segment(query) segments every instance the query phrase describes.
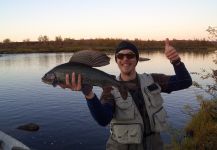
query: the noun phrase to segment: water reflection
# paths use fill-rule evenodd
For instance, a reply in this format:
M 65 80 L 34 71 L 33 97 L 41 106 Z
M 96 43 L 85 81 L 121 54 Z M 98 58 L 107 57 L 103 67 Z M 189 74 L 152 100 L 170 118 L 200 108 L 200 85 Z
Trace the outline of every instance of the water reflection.
M 0 59 L 0 129 L 19 139 L 26 144 L 36 149 L 57 150 L 62 149 L 66 150 L 77 149 L 88 150 L 93 149 L 104 149 L 107 138 L 109 133 L 109 129 L 98 126 L 91 116 L 85 102 L 83 95 L 79 92 L 73 92 L 69 90 L 63 90 L 59 88 L 54 88 L 41 82 L 41 77 L 49 70 L 53 67 L 62 63 L 68 62 L 73 53 L 41 53 L 37 54 L 23 54 L 3 55 Z M 170 122 L 173 126 L 178 128 L 183 127 L 189 116 L 188 116 L 182 112 L 183 106 L 186 104 L 190 104 L 193 108 L 197 109 L 198 105 L 196 101 L 196 95 L 204 92 L 192 87 L 190 89 L 170 94 L 163 94 L 165 101 L 165 107 L 168 113 Z M 139 62 L 137 68 L 138 72 L 174 74 L 174 71 L 170 63 L 161 51 L 153 52 L 150 51 L 141 53 L 141 57 L 147 57 L 152 60 L 144 62 Z M 207 69 L 217 67 L 212 61 L 214 53 L 180 53 L 182 60 L 190 72 L 200 72 L 202 67 L 203 68 Z M 28 134 L 16 130 L 16 126 L 30 122 L 37 122 L 41 127 L 38 133 Z M 118 75 L 119 73 L 114 57 L 115 56 L 110 54 L 111 60 L 111 64 L 100 68 L 102 70 L 111 74 Z M 94 90 L 99 97 L 101 93 L 101 89 L 95 87 Z M 169 141 L 168 137 L 164 135 L 164 141 Z M 193 75 L 193 80 L 199 80 L 199 78 Z
M 1 57 L 0 58 L 0 62 L 1 68 L 5 67 L 16 66 L 35 66 L 39 65 L 41 67 L 47 67 L 57 65 L 63 63 L 68 62 L 73 53 L 53 53 L 47 54 L 49 53 L 43 54 L 45 53 L 39 54 L 41 53 L 37 54 L 19 54 L 5 55 Z M 183 61 L 188 64 L 193 64 L 195 60 L 200 60 L 200 62 L 204 62 L 206 60 L 206 64 L 210 67 L 214 66 L 214 64 L 212 64 L 212 61 L 207 61 L 208 60 L 213 60 L 214 54 L 215 53 L 199 53 L 187 52 L 183 52 L 185 53 L 180 53 L 180 55 Z M 168 62 L 162 51 L 149 51 L 145 52 L 142 52 L 141 55 L 142 57 L 146 57 L 151 59 L 148 63 L 154 64 L 160 64 L 163 62 Z M 110 68 L 115 66 L 114 55 L 108 55 L 112 58 L 111 60 L 111 64 Z M 148 62 L 142 62 L 142 64 L 148 64 L 146 63 Z M 147 68 L 146 68 L 146 69 L 150 70 Z

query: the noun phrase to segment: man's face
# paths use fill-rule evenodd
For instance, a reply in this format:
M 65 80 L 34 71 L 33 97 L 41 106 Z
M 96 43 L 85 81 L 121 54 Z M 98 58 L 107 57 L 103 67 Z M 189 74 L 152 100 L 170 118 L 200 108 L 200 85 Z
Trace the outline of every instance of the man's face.
M 123 49 L 125 50 L 122 50 L 116 54 L 117 62 L 119 68 L 121 72 L 122 73 L 128 75 L 129 75 L 134 72 L 135 72 L 135 68 L 137 64 L 136 56 L 134 52 L 128 49 Z

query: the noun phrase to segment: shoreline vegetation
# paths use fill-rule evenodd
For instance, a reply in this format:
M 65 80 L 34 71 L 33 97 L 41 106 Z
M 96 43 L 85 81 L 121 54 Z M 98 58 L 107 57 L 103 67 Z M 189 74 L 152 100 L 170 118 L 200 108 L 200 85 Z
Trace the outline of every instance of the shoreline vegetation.
M 200 104 L 200 108 L 197 112 L 193 114 L 191 119 L 186 125 L 184 129 L 184 133 L 183 131 L 179 131 L 175 134 L 171 135 L 173 136 L 171 144 L 165 145 L 164 149 L 167 150 L 212 150 L 216 149 L 217 145 L 217 98 L 210 100 L 205 100 L 202 98 L 203 99 Z
M 22 42 L 13 42 L 9 40 L 11 39 L 6 39 L 1 43 L 0 44 L 0 54 L 4 54 L 27 53 L 36 53 L 59 52 L 73 52 L 86 49 L 98 50 L 108 52 L 114 52 L 116 45 L 123 39 L 82 39 L 78 40 L 67 38 L 63 40 L 60 35 L 58 38 L 57 36 L 55 41 L 49 41 L 47 36 L 40 36 L 37 41 L 29 41 L 29 39 L 25 40 Z M 202 40 L 179 40 L 174 39 L 170 41 L 172 42 L 171 43 L 178 51 L 185 52 L 205 52 L 212 51 L 216 50 L 215 46 L 216 42 L 208 41 L 204 39 Z M 140 50 L 149 51 L 163 50 L 164 48 L 164 41 L 160 41 L 150 40 L 144 41 L 136 39 L 135 40 L 131 40 Z

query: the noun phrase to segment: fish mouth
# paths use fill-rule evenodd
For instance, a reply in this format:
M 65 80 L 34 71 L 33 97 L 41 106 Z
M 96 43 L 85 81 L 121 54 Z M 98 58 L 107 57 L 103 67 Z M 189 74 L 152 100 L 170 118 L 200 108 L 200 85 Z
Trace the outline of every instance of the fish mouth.
M 54 82 L 48 79 L 44 76 L 44 77 L 41 78 L 41 81 L 44 83 L 48 84 L 52 84 Z
M 41 79 L 43 83 L 51 85 L 53 85 L 55 88 L 57 84 L 57 80 L 55 75 L 54 78 L 51 79 L 47 78 L 47 74 L 45 74 Z

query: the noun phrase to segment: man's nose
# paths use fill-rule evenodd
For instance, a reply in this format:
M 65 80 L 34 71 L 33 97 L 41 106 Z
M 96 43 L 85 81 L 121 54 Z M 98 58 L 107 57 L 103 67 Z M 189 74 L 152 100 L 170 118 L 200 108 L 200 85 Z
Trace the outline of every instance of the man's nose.
M 123 57 L 123 60 L 129 60 L 125 54 Z

